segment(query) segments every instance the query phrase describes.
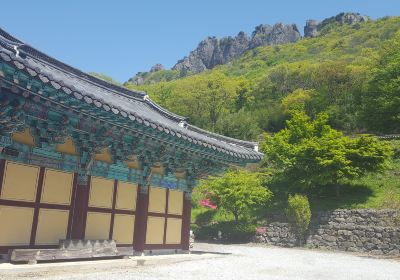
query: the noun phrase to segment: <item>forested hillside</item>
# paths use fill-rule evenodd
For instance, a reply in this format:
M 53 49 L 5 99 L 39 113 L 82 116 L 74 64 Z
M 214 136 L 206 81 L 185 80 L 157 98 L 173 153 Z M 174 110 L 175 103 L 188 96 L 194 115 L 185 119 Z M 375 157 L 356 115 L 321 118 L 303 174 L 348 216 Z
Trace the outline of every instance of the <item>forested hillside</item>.
M 137 86 L 127 83 L 127 87 L 146 91 L 154 101 L 173 112 L 188 117 L 191 124 L 229 136 L 244 139 L 257 139 L 263 131 L 276 132 L 282 129 L 292 110 L 304 110 L 311 118 L 322 112 L 327 112 L 332 126 L 349 134 L 361 133 L 388 134 L 400 132 L 400 17 L 392 17 L 349 25 L 341 25 L 335 22 L 324 27 L 317 38 L 303 38 L 295 43 L 276 46 L 264 46 L 249 51 L 239 58 L 229 63 L 195 75 L 147 85 Z M 155 74 L 174 77 L 180 76 L 172 70 L 162 70 Z

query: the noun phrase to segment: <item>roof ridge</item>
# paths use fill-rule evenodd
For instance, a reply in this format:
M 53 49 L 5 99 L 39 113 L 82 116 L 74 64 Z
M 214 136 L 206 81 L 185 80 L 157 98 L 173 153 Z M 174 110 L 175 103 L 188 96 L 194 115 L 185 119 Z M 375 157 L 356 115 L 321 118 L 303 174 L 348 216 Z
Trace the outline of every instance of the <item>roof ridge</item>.
M 15 57 L 16 61 L 21 61 L 26 67 L 30 63 L 33 72 L 41 73 L 42 69 L 48 67 L 61 72 L 48 73 L 44 74 L 48 81 L 57 78 L 61 79 L 54 82 L 63 84 L 62 78 L 56 76 L 60 74 L 64 75 L 64 79 L 76 79 L 98 88 L 94 88 L 87 90 L 79 85 L 75 89 L 74 84 L 67 85 L 68 90 L 73 91 L 76 98 L 81 99 L 83 94 L 89 96 L 85 102 L 90 103 L 94 101 L 90 96 L 90 90 L 99 91 L 99 99 L 102 96 L 99 89 L 103 88 L 108 93 L 104 93 L 103 98 L 107 97 L 108 101 L 100 100 L 100 105 L 95 104 L 98 107 L 102 105 L 106 111 L 110 111 L 110 107 L 115 114 L 120 114 L 125 117 L 135 120 L 136 113 L 139 124 L 143 122 L 149 127 L 149 122 L 154 124 L 153 128 L 159 126 L 158 129 L 163 130 L 168 134 L 170 130 L 180 138 L 182 132 L 184 138 L 191 142 L 195 139 L 203 146 L 245 159 L 258 159 L 262 157 L 262 153 L 258 152 L 258 143 L 236 139 L 207 131 L 193 125 L 188 124 L 185 118 L 168 111 L 150 99 L 146 93 L 131 91 L 123 87 L 117 86 L 98 78 L 85 73 L 78 69 L 70 66 L 39 51 L 32 47 L 23 43 L 0 28 L 0 46 L 4 46 L 4 51 L 10 52 L 11 57 Z M 120 100 L 126 98 L 144 105 L 148 108 L 142 112 L 141 107 L 133 108 L 134 112 L 130 107 L 125 105 L 120 107 L 118 100 L 111 100 L 114 98 Z M 147 113 L 146 110 L 152 111 L 156 114 L 170 120 L 175 125 L 171 126 L 167 123 L 160 123 L 158 119 Z M 139 97 L 132 94 L 127 94 L 126 92 L 139 95 Z M 145 113 L 143 117 L 140 113 Z
M 258 147 L 258 142 L 255 142 L 237 139 L 222 135 L 205 130 L 193 125 L 188 124 L 187 127 L 189 129 L 206 135 L 212 138 L 228 142 L 228 143 L 238 145 L 244 147 L 251 148 L 254 150 L 257 145 Z
M 118 86 L 96 77 L 82 71 L 59 60 L 44 53 L 16 38 L 4 30 L 5 29 L 0 28 L 0 35 L 9 41 L 19 44 L 19 50 L 29 55 L 46 63 L 53 65 L 62 70 L 66 71 L 95 84 L 99 86 L 105 87 L 113 91 L 120 90 L 128 95 L 132 93 L 139 95 L 138 97 L 142 98 L 147 94 L 144 92 L 131 90 L 124 87 Z
M 24 53 L 29 55 L 45 63 L 57 68 L 62 71 L 66 72 L 69 74 L 73 74 L 82 79 L 97 86 L 111 90 L 118 95 L 124 96 L 128 98 L 133 98 L 137 100 L 141 101 L 147 104 L 162 114 L 171 119 L 177 121 L 183 121 L 187 119 L 187 118 L 180 116 L 169 111 L 163 108 L 148 98 L 146 98 L 147 94 L 146 92 L 138 91 L 131 90 L 121 86 L 115 85 L 111 83 L 82 71 L 61 61 L 46 54 L 27 44 L 16 38 L 10 34 L 0 27 L 0 36 L 6 39 L 7 43 L 19 44 L 18 49 Z M 132 93 L 138 95 L 136 96 L 132 95 Z

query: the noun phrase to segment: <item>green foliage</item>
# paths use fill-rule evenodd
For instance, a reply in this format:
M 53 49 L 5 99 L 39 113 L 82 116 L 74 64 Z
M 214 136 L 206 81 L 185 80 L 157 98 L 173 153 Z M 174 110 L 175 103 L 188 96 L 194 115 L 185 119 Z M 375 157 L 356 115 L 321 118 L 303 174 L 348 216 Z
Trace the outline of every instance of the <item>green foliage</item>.
M 217 224 L 217 228 L 221 231 L 223 240 L 225 240 L 231 242 L 249 242 L 254 235 L 256 231 L 256 226 L 252 224 L 247 222 L 243 222 L 243 221 L 238 223 L 230 221 L 226 221 L 228 222 L 222 222 Z
M 249 242 L 254 235 L 256 231 L 256 226 L 250 223 L 242 221 L 238 223 L 231 221 L 222 221 L 224 222 L 215 223 L 199 227 L 195 227 L 193 228 L 196 239 L 201 240 L 219 240 L 218 232 L 221 232 L 221 241 L 230 242 Z
M 256 139 L 258 135 L 262 132 L 257 123 L 254 119 L 250 112 L 242 110 L 241 111 L 224 116 L 218 119 L 215 128 L 215 132 L 229 137 L 246 140 L 252 140 Z
M 300 40 L 296 43 L 277 46 L 265 46 L 248 51 L 241 57 L 225 65 L 218 66 L 209 71 L 194 75 L 168 70 L 156 72 L 147 77 L 148 85 L 137 86 L 127 83 L 128 87 L 147 91 L 152 99 L 173 112 L 189 117 L 191 123 L 203 128 L 239 138 L 256 140 L 260 131 L 276 132 L 283 128 L 285 121 L 294 109 L 304 110 L 309 116 L 314 117 L 323 111 L 329 115 L 329 122 L 334 128 L 353 133 L 367 132 L 395 133 L 399 132 L 399 60 L 399 44 L 400 16 L 357 24 L 352 26 L 333 24 L 328 24 L 319 37 Z M 248 133 L 242 129 L 250 126 Z
M 218 208 L 233 214 L 236 223 L 238 223 L 240 218 L 244 218 L 245 215 L 257 210 L 257 208 L 265 206 L 271 198 L 272 194 L 267 188 L 263 186 L 260 178 L 260 174 L 243 171 L 229 171 L 221 177 L 210 177 L 209 179 L 201 181 L 199 186 L 196 191 L 203 194 L 207 198 L 211 200 Z
M 212 210 L 205 210 L 207 211 L 203 211 L 199 213 L 198 213 L 195 219 L 195 223 L 200 226 L 204 226 L 205 225 L 210 224 L 210 223 L 215 215 L 216 211 Z
M 303 240 L 308 229 L 311 219 L 311 211 L 309 202 L 307 197 L 303 195 L 296 194 L 294 195 L 289 195 L 288 200 L 288 206 L 286 210 L 286 214 L 289 221 L 293 224 L 297 234 L 300 238 L 300 240 Z
M 385 133 L 400 133 L 400 32 L 398 32 L 397 36 L 393 39 L 386 43 L 381 51 L 381 55 L 374 70 L 375 74 L 370 84 L 370 87 L 364 97 L 363 102 L 366 108 L 363 116 L 367 127 L 374 131 Z
M 281 101 L 284 112 L 291 114 L 300 111 L 306 111 L 307 102 L 309 102 L 314 91 L 310 90 L 297 89 L 285 97 Z
M 279 170 L 277 175 L 290 180 L 294 186 L 299 186 L 305 189 L 323 185 L 330 185 L 337 186 L 339 182 L 348 179 L 359 177 L 369 172 L 376 172 L 385 169 L 392 155 L 392 151 L 390 145 L 373 137 L 365 136 L 354 138 L 347 137 L 327 124 L 327 114 L 320 114 L 315 120 L 311 120 L 308 116 L 303 113 L 296 113 L 291 120 L 287 121 L 287 127 L 273 136 L 265 135 L 265 139 L 261 147 L 262 150 L 265 154 L 264 161 L 264 165 L 275 170 Z

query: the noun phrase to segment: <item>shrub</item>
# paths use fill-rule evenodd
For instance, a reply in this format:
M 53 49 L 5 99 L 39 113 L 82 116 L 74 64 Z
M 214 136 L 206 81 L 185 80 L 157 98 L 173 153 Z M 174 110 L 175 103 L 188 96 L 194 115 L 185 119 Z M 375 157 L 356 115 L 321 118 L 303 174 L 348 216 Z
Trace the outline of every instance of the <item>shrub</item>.
M 220 230 L 222 234 L 222 238 L 224 241 L 231 242 L 248 242 L 254 237 L 256 230 L 256 226 L 245 222 L 241 222 L 237 223 L 233 221 L 229 221 L 227 222 L 222 222 L 217 225 L 218 230 Z
M 309 202 L 307 197 L 303 195 L 296 194 L 294 195 L 289 195 L 288 202 L 288 207 L 286 210 L 286 214 L 288 219 L 292 224 L 299 239 L 301 245 L 302 245 L 311 220 L 311 212 Z
M 204 194 L 204 199 L 208 199 L 211 204 L 217 206 L 217 208 L 233 215 L 236 223 L 239 223 L 239 220 L 243 218 L 266 205 L 270 201 L 272 194 L 270 190 L 263 186 L 262 181 L 261 174 L 242 170 L 238 170 L 234 171 L 228 171 L 221 177 L 210 177 L 207 179 L 200 182 L 197 192 Z
M 200 225 L 205 225 L 209 224 L 212 220 L 213 216 L 215 215 L 215 211 L 211 210 L 209 210 L 197 214 L 195 221 L 196 224 L 202 226 Z
M 215 225 L 216 224 L 208 224 L 210 225 L 197 226 L 197 225 L 193 227 L 192 225 L 192 229 L 196 240 L 202 240 L 206 241 L 210 240 L 217 239 L 218 235 L 218 230 Z
M 219 241 L 238 243 L 244 242 L 248 242 L 252 239 L 255 234 L 256 230 L 256 226 L 242 221 L 238 223 L 234 221 L 227 221 L 201 226 L 195 226 L 191 228 L 194 230 L 195 238 L 199 240 L 219 240 L 218 232 L 220 231 L 222 234 L 222 240 Z

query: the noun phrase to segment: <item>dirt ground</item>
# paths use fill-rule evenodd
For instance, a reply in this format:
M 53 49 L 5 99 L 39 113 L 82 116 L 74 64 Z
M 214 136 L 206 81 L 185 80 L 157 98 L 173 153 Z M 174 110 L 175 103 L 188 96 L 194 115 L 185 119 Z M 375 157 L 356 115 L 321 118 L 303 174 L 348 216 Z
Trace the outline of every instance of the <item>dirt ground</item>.
M 343 279 L 378 280 L 382 279 L 393 280 L 400 280 L 400 261 L 395 259 L 380 259 L 352 254 L 303 249 L 291 249 L 250 245 L 221 245 L 202 243 L 195 245 L 194 252 L 189 255 L 180 255 L 137 257 L 129 259 L 106 260 L 28 265 L 22 265 L 0 264 L 0 279 L 50 279 L 55 280 L 62 279 L 85 280 L 104 279 L 111 280 L 138 279 L 142 280 L 159 279 L 254 279 L 283 279 L 287 280 L 294 279 L 298 280 L 305 279 L 317 280 L 332 279 L 339 280 Z

